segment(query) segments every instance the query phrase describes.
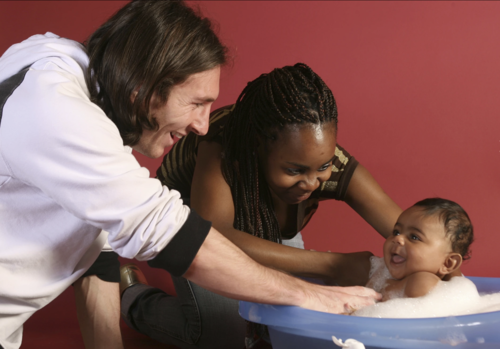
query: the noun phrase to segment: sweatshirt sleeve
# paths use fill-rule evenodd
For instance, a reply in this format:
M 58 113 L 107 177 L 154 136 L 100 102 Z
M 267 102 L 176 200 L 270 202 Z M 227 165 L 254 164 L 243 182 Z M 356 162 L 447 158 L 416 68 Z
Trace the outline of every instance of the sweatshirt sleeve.
M 211 222 L 207 221 L 202 218 L 193 210 L 192 210 L 186 222 L 181 229 L 173 238 L 171 242 L 153 259 L 147 262 L 152 267 L 161 268 L 176 276 L 182 276 L 187 270 L 194 259 L 205 239 L 211 227 Z
M 52 59 L 45 62 L 39 61 L 28 71 L 22 84 L 17 88 L 4 106 L 4 116 L 2 122 L 1 157 L 12 176 L 32 187 L 34 192 L 55 202 L 72 215 L 92 226 L 109 232 L 109 244 L 120 256 L 142 260 L 151 260 L 167 247 L 186 222 L 192 220 L 189 208 L 182 203 L 179 193 L 162 185 L 159 180 L 150 178 L 148 170 L 141 167 L 135 158 L 124 146 L 118 130 L 100 108 L 90 102 L 86 88 L 82 83 L 82 78 L 67 70 L 63 62 Z M 199 230 L 183 229 L 180 245 L 186 245 L 192 235 L 194 241 L 202 241 L 208 232 L 206 225 Z

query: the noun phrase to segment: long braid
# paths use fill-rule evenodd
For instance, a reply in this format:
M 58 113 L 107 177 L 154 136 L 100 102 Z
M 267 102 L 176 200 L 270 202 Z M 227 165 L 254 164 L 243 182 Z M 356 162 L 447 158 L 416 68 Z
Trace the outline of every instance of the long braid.
M 281 233 L 273 205 L 271 193 L 261 170 L 257 154 L 258 138 L 275 139 L 278 132 L 288 125 L 309 123 L 320 124 L 331 122 L 337 123 L 337 107 L 331 91 L 321 79 L 305 64 L 299 63 L 293 66 L 287 66 L 274 70 L 268 74 L 263 74 L 253 81 L 249 82 L 238 98 L 235 108 L 224 130 L 224 154 L 222 169 L 225 178 L 231 189 L 235 208 L 234 227 L 258 237 L 276 242 L 281 242 Z

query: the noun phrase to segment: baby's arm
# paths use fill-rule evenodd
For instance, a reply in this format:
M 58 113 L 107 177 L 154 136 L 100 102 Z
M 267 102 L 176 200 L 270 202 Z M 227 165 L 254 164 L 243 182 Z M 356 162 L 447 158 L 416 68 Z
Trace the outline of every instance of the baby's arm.
M 412 298 L 424 296 L 430 292 L 438 283 L 441 279 L 436 275 L 429 272 L 418 272 L 411 275 L 406 278 L 407 279 L 404 291 L 404 296 L 407 297 Z

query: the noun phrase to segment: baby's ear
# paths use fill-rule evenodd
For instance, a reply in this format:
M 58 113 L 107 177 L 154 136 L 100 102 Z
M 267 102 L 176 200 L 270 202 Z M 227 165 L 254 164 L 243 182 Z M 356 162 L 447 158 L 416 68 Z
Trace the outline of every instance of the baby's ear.
M 447 256 L 445 261 L 439 271 L 442 277 L 453 272 L 458 269 L 459 269 L 462 263 L 462 256 L 458 253 L 454 253 L 452 252 Z

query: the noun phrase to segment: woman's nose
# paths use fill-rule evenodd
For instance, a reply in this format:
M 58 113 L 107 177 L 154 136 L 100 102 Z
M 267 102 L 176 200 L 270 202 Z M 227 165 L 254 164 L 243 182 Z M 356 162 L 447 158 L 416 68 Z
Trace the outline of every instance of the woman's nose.
M 320 186 L 321 182 L 317 176 L 308 176 L 307 178 L 303 180 L 303 189 L 311 192 L 315 190 Z

